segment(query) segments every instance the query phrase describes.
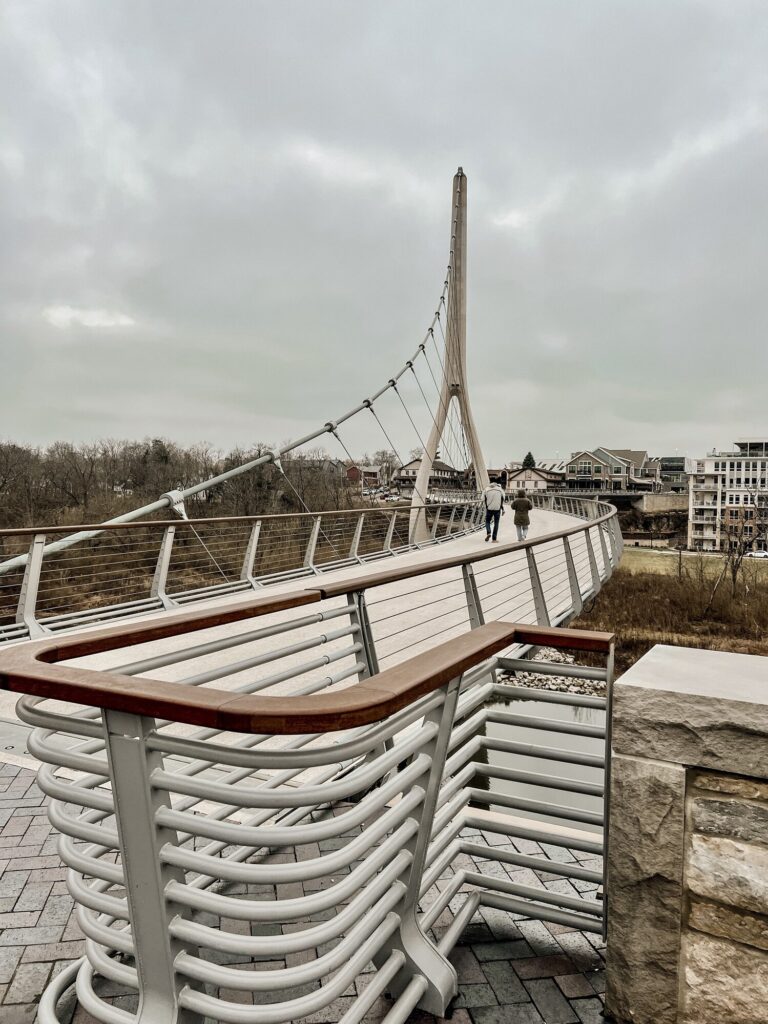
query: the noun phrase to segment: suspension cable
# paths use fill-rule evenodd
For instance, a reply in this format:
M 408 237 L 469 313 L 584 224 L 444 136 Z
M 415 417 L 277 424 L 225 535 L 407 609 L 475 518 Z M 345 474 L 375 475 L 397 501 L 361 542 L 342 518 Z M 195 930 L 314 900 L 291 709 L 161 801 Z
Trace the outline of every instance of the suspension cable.
M 404 461 L 391 440 L 378 415 L 372 404 L 367 406 L 376 420 L 386 439 L 391 449 L 400 463 L 401 468 L 405 465 Z M 418 489 L 414 481 L 414 491 L 425 507 L 428 504 L 424 497 Z
M 202 539 L 200 535 L 193 525 L 191 529 L 195 536 L 202 546 L 226 582 L 230 581 L 228 577 L 208 547 Z

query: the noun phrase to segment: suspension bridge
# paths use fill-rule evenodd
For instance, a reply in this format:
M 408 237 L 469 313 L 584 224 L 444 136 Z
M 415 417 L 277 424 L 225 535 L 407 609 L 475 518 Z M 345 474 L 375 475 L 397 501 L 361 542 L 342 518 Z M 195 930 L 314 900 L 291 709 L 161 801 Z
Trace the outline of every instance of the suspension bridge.
M 431 324 L 411 357 L 379 389 L 300 439 L 102 524 L 3 531 L 0 576 L 0 714 L 24 731 L 28 756 L 42 763 L 39 777 L 85 942 L 85 953 L 58 974 L 39 1003 L 40 1024 L 58 1024 L 71 992 L 91 1018 L 109 1024 L 268 1024 L 335 1019 L 360 1024 L 380 997 L 386 1000 L 385 1024 L 407 1021 L 417 1009 L 442 1017 L 458 989 L 451 954 L 465 928 L 487 909 L 602 935 L 608 718 L 613 667 L 612 637 L 567 628 L 619 563 L 622 543 L 613 507 L 568 495 L 536 496 L 528 540 L 484 545 L 482 491 L 489 479 L 471 409 L 466 357 L 467 180 L 461 168 L 453 179 L 450 254 L 445 280 Z M 348 456 L 358 421 L 369 420 L 402 464 L 402 430 L 392 426 L 396 410 L 422 453 L 410 504 L 263 516 L 188 519 L 184 500 L 272 464 L 324 437 Z M 530 656 L 541 648 L 575 651 L 575 661 L 539 660 L 535 670 L 599 682 L 606 696 L 543 693 L 500 677 L 530 670 Z M 432 483 L 437 456 L 453 467 L 463 487 L 449 494 Z M 514 878 L 508 868 L 545 873 L 566 883 L 565 892 Z M 327 1015 L 350 986 L 342 1014 Z

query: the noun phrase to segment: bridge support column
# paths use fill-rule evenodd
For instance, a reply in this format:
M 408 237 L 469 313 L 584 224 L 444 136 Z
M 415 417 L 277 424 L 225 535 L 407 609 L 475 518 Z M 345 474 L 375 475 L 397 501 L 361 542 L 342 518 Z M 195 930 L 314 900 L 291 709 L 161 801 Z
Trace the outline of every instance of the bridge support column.
M 458 405 L 460 419 L 475 475 L 476 485 L 480 490 L 488 486 L 488 475 L 469 401 L 466 362 L 466 248 L 467 226 L 467 178 L 460 167 L 453 180 L 452 254 L 448 300 L 445 312 L 445 355 L 439 404 L 420 465 L 415 484 L 409 530 L 412 544 L 428 540 L 425 511 L 417 507 L 426 503 L 435 458 L 445 430 L 450 404 L 454 399 Z

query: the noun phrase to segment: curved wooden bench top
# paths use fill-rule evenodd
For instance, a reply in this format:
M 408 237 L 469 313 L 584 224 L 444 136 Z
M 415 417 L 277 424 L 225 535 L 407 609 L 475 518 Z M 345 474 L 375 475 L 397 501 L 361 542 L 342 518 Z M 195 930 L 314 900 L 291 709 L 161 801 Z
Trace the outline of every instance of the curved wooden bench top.
M 613 638 L 611 634 L 527 626 L 500 621 L 476 628 L 366 680 L 330 693 L 305 696 L 243 695 L 212 688 L 124 676 L 113 672 L 92 670 L 54 663 L 62 652 L 51 640 L 20 646 L 1 655 L 0 686 L 11 691 L 234 732 L 289 734 L 312 732 L 319 733 L 351 728 L 382 720 L 512 644 L 553 644 L 564 647 L 607 651 Z

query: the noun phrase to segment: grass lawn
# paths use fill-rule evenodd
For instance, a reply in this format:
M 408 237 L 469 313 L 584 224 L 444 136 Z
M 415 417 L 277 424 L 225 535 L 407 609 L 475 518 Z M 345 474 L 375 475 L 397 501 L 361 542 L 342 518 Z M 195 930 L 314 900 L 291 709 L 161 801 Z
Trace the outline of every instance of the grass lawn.
M 631 541 L 625 546 L 621 562 L 621 568 L 631 573 L 655 573 L 667 575 L 677 575 L 679 571 L 679 553 L 675 550 L 654 549 L 629 546 Z M 722 569 L 722 555 L 714 553 L 703 554 L 683 551 L 682 556 L 683 571 L 691 575 L 698 572 L 701 565 L 706 576 L 716 576 Z M 759 579 L 768 580 L 768 559 L 759 559 L 745 558 L 742 564 L 742 571 L 746 579 Z

